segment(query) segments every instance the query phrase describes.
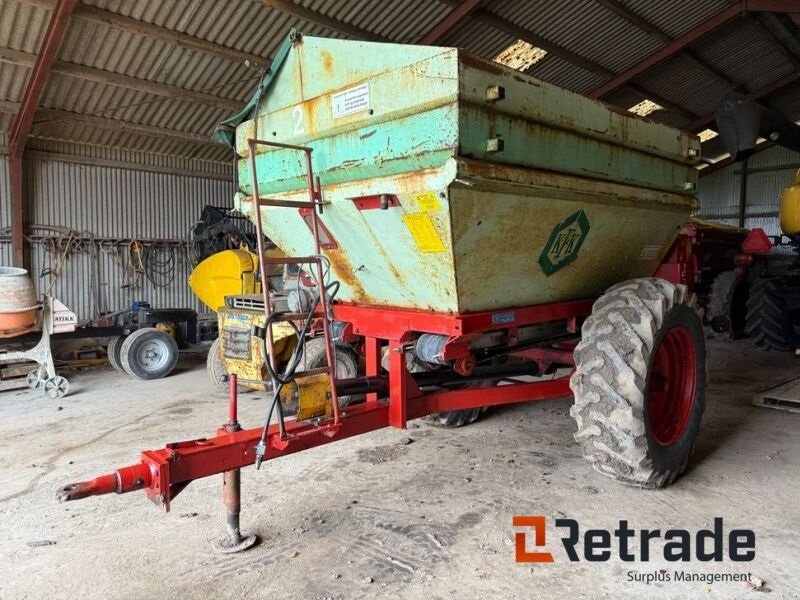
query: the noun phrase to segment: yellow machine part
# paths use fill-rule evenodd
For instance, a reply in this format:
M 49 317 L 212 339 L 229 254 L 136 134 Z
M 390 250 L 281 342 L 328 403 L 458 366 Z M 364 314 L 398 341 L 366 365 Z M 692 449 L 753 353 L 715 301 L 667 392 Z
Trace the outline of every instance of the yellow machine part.
M 178 330 L 174 323 L 161 322 L 155 325 L 155 329 L 166 333 L 172 337 L 172 338 L 177 339 Z
M 225 305 L 225 296 L 259 293 L 260 285 L 256 282 L 257 264 L 257 256 L 244 249 L 221 251 L 205 259 L 194 268 L 189 277 L 189 285 L 200 300 L 215 312 Z
M 244 387 L 263 391 L 267 388 L 262 384 L 248 383 L 243 380 L 253 380 L 262 381 L 267 379 L 263 340 L 252 335 L 252 326 L 263 327 L 267 318 L 262 311 L 237 309 L 224 307 L 218 311 L 219 332 L 222 358 L 227 372 L 236 374 Z M 279 365 L 289 359 L 296 345 L 296 336 L 290 324 L 278 322 L 273 325 L 273 337 L 275 344 L 277 361 Z
M 796 174 L 792 185 L 784 189 L 781 195 L 780 202 L 780 222 L 781 230 L 787 235 L 791 236 L 800 234 L 800 169 Z
M 296 420 L 301 421 L 320 416 L 333 417 L 333 409 L 331 401 L 330 378 L 325 372 L 296 379 L 297 385 L 296 390 L 289 388 L 288 392 L 293 394 L 292 399 L 298 403 L 298 411 L 296 415 Z
M 261 291 L 260 283 L 257 281 L 258 261 L 257 255 L 246 249 L 221 251 L 205 259 L 195 267 L 189 277 L 189 286 L 202 302 L 215 312 L 225 305 L 225 297 L 229 296 L 255 294 Z M 279 249 L 274 248 L 264 252 L 267 257 L 283 257 L 284 255 Z M 268 276 L 281 275 L 281 265 L 274 265 Z
M 748 229 L 707 220 L 697 217 L 692 217 L 688 220 L 695 225 L 699 229 L 712 229 L 720 231 L 725 231 L 733 233 L 741 233 L 745 235 L 748 233 Z

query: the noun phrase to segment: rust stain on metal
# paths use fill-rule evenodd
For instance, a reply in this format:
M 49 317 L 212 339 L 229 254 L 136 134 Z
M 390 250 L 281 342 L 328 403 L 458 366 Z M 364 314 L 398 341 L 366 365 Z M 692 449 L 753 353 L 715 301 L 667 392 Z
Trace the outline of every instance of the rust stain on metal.
M 459 55 L 460 62 L 465 65 L 471 66 L 481 70 L 490 72 L 497 75 L 507 75 L 508 71 L 503 67 L 491 61 L 486 60 L 465 52 L 460 52 Z
M 335 250 L 329 250 L 325 253 L 331 264 L 331 268 L 334 272 L 338 280 L 353 290 L 354 294 L 354 300 L 366 303 L 374 303 L 369 297 L 363 287 L 354 269 L 352 264 L 344 251 L 340 248 Z
M 324 72 L 328 75 L 332 75 L 333 71 L 333 58 L 329 51 L 321 51 L 322 60 L 322 64 Z

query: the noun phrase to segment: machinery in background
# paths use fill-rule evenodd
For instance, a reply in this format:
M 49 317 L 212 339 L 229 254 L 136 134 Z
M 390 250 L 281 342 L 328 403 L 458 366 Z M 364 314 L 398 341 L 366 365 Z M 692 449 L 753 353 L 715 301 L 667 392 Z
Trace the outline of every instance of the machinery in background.
M 46 296 L 39 302 L 32 282 L 26 270 L 12 267 L 0 267 L 0 337 L 4 344 L 14 345 L 14 349 L 7 347 L 0 349 L 0 364 L 2 368 L 2 379 L 0 389 L 11 389 L 18 387 L 14 381 L 9 381 L 9 376 L 17 373 L 20 368 L 27 370 L 31 362 L 37 363 L 37 367 L 27 372 L 24 382 L 32 389 L 40 389 L 48 396 L 54 399 L 65 396 L 69 389 L 69 381 L 56 373 L 50 341 L 52 335 L 76 331 L 77 317 L 56 299 Z M 25 350 L 15 348 L 35 335 L 37 331 L 41 331 L 41 336 L 33 347 Z
M 747 308 L 747 322 L 749 335 L 759 347 L 766 350 L 789 351 L 796 353 L 800 350 L 800 171 L 798 171 L 791 186 L 787 187 L 780 196 L 780 226 L 783 234 L 775 239 L 775 245 L 791 249 L 794 254 L 783 260 L 778 256 L 767 263 L 752 286 Z
M 199 219 L 191 228 L 189 238 L 191 252 L 195 263 L 200 263 L 215 254 L 228 250 L 246 250 L 255 251 L 257 246 L 252 225 L 246 217 L 236 212 L 234 208 L 219 207 L 207 205 L 203 210 Z
M 191 309 L 176 308 L 162 309 L 152 308 L 149 303 L 137 301 L 128 309 L 107 315 L 98 320 L 95 331 L 106 332 L 102 337 L 109 337 L 107 352 L 109 362 L 118 371 L 142 380 L 150 380 L 162 378 L 170 374 L 177 364 L 180 348 L 214 339 L 216 335 L 216 322 L 199 321 L 197 312 Z
M 222 391 L 229 390 L 228 373 L 237 373 L 240 390 L 267 390 L 269 377 L 264 336 L 266 317 L 264 312 L 257 255 L 244 248 L 221 251 L 206 258 L 192 270 L 189 280 L 190 287 L 202 302 L 217 314 L 218 336 L 209 349 L 207 360 L 207 372 L 213 384 Z M 271 301 L 283 312 L 305 313 L 310 309 L 316 289 L 312 280 L 296 265 L 272 265 L 267 269 Z M 273 341 L 276 345 L 279 365 L 283 366 L 292 358 L 298 343 L 294 328 L 289 322 L 272 324 Z M 337 366 L 342 377 L 355 377 L 359 360 L 354 350 L 343 344 L 337 346 Z M 320 368 L 326 359 L 319 339 L 302 347 L 302 364 L 308 368 Z M 287 393 L 284 408 L 288 414 L 296 412 L 296 403 Z M 280 259 L 284 254 L 273 246 L 266 251 L 266 257 Z M 254 336 L 253 331 L 262 333 Z
M 752 281 L 760 271 L 772 246 L 770 241 L 761 229 L 749 230 L 696 218 L 692 218 L 684 224 L 679 234 L 656 273 L 659 277 L 684 283 L 696 294 L 699 306 L 703 309 L 705 322 L 718 334 L 727 339 L 739 339 L 746 336 L 746 306 Z
M 772 256 L 758 265 L 750 282 L 746 313 L 746 331 L 755 344 L 762 349 L 797 352 L 800 347 L 800 170 L 792 184 L 783 191 L 780 200 L 780 225 L 782 233 L 771 241 L 777 246 L 792 249 L 793 255 L 786 259 L 780 256 Z M 760 137 L 800 153 L 800 127 L 776 112 L 740 94 L 730 93 L 725 97 L 716 117 L 720 135 L 733 160 L 742 160 L 755 153 Z

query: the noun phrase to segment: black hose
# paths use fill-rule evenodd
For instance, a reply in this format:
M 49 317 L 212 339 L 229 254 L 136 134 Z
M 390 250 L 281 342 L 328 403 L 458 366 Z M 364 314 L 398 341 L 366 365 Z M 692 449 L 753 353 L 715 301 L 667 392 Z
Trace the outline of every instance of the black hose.
M 263 343 L 266 367 L 271 379 L 277 383 L 273 391 L 273 397 L 263 427 L 259 447 L 263 447 L 272 416 L 277 405 L 279 430 L 282 438 L 285 434 L 285 426 L 283 410 L 280 400 L 280 396 L 283 386 L 295 381 L 294 374 L 303 356 L 306 337 L 314 319 L 313 315 L 320 300 L 320 296 L 318 293 L 311 304 L 312 307 L 301 331 L 293 321 L 287 321 L 293 329 L 297 338 L 297 344 L 282 374 L 278 375 L 276 366 L 272 364 L 267 347 L 267 335 L 264 336 Z M 332 302 L 340 287 L 340 281 L 334 281 L 327 285 L 317 285 L 329 296 L 329 302 Z M 276 318 L 284 314 L 282 311 L 270 314 L 264 325 L 265 332 L 269 330 Z M 256 463 L 259 468 L 264 454 L 257 455 Z M 332 287 L 334 292 L 328 293 Z

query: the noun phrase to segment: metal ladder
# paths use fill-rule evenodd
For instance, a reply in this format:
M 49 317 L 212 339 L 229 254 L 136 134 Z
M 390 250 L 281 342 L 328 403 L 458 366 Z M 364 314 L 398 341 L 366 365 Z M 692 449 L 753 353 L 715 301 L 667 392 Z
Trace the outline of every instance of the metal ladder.
M 298 320 L 308 318 L 319 318 L 322 322 L 325 342 L 327 366 L 296 372 L 293 378 L 298 379 L 326 372 L 329 377 L 333 419 L 332 427 L 338 427 L 340 423 L 340 414 L 335 382 L 335 357 L 329 317 L 329 302 L 325 287 L 319 215 L 323 212 L 323 203 L 318 177 L 316 183 L 313 173 L 312 148 L 249 138 L 248 143 L 252 190 L 259 260 L 259 266 L 265 315 L 268 321 L 272 318 L 273 322 Z M 302 152 L 305 160 L 308 196 L 308 201 L 287 200 L 272 198 L 262 198 L 259 193 L 256 166 L 256 150 L 258 146 L 268 146 Z M 261 217 L 263 207 L 284 207 L 306 209 L 311 217 L 310 227 L 313 235 L 315 252 L 312 256 L 269 258 L 265 256 L 264 239 Z M 315 267 L 319 299 L 319 305 L 311 308 L 312 316 L 303 313 L 286 313 L 275 315 L 270 296 L 270 288 L 267 265 L 302 265 L 312 263 Z M 270 325 L 266 330 L 267 351 L 270 364 L 277 368 L 272 330 Z M 276 381 L 272 380 L 273 395 L 276 391 Z M 281 438 L 285 439 L 285 432 L 281 431 Z

